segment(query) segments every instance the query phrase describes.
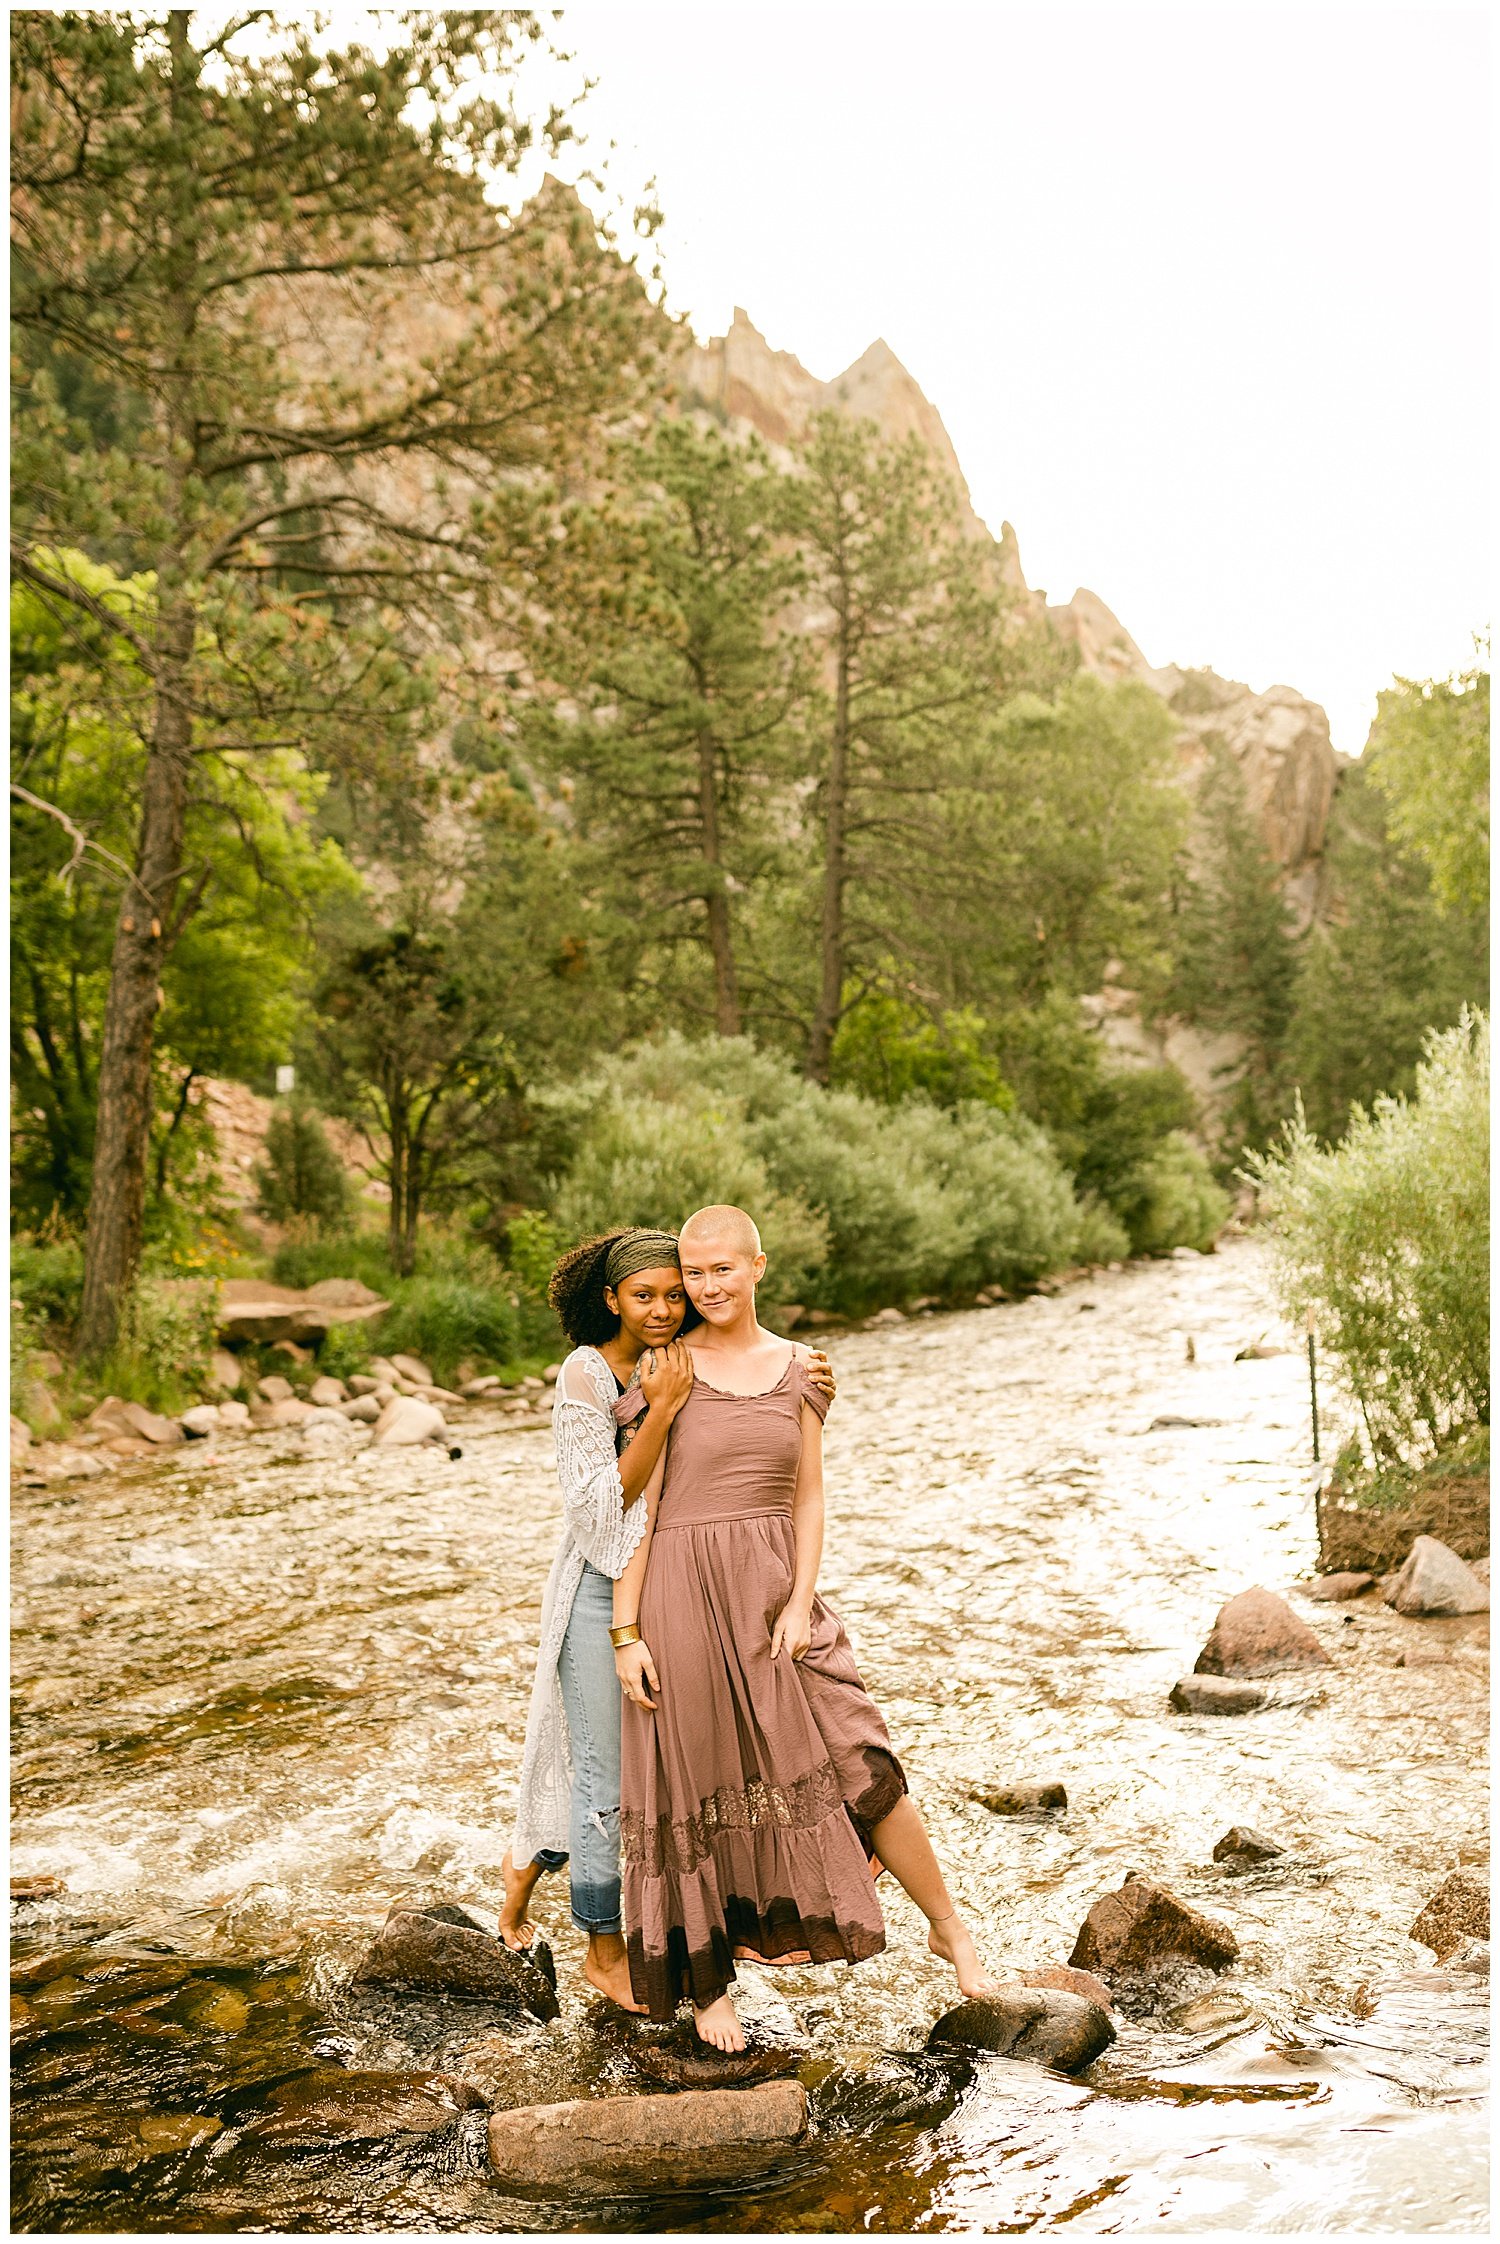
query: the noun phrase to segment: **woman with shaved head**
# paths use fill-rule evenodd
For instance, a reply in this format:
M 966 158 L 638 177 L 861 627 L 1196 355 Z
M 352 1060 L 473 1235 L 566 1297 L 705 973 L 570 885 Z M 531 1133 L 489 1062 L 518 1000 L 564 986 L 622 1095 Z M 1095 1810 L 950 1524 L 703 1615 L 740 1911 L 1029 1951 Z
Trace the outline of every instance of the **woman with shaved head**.
M 754 1222 L 742 1209 L 716 1205 L 693 1214 L 677 1240 L 684 1287 L 697 1318 L 686 1343 L 694 1377 L 647 1483 L 642 1539 L 615 1584 L 612 1641 L 625 1700 L 621 1832 L 629 1970 L 634 2000 L 659 2020 L 690 1998 L 701 2038 L 727 2051 L 745 2045 L 729 1991 L 737 1958 L 790 1963 L 867 1959 L 886 1945 L 871 1866 L 889 1868 L 929 1920 L 929 1948 L 951 1966 L 966 1997 L 993 1989 L 950 1896 L 880 1712 L 864 1688 L 843 1626 L 815 1592 L 823 1535 L 822 1424 L 827 1402 L 809 1378 L 806 1351 L 764 1330 L 756 1316 L 756 1288 L 767 1263 Z M 647 1398 L 631 1390 L 615 1408 L 623 1422 L 639 1417 Z

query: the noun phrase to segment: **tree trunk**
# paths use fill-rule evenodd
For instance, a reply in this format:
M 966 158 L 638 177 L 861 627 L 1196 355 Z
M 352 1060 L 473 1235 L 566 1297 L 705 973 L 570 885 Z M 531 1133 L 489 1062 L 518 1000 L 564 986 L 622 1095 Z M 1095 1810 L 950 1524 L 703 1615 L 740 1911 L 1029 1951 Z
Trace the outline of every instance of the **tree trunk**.
M 187 810 L 191 723 L 186 696 L 194 617 L 184 604 L 162 618 L 155 718 L 144 778 L 134 880 L 122 894 L 113 947 L 99 1070 L 95 1144 L 77 1346 L 84 1361 L 99 1362 L 116 1343 L 121 1308 L 137 1273 L 141 1247 L 151 1124 L 154 1026 L 167 947 L 163 932 L 181 874 Z
M 388 1256 L 394 1270 L 400 1275 L 410 1275 L 413 1264 L 414 1241 L 408 1212 L 410 1185 L 410 1151 L 408 1135 L 408 1117 L 404 1099 L 395 1095 L 388 1102 L 389 1128 L 389 1177 L 391 1193 L 388 1229 Z
M 708 727 L 703 727 L 698 736 L 699 797 L 704 859 L 709 869 L 709 883 L 705 897 L 714 974 L 716 1026 L 720 1034 L 734 1038 L 741 1034 L 742 1022 L 732 939 L 730 904 L 722 858 L 714 735 Z
M 811 1080 L 826 1086 L 829 1080 L 832 1044 L 841 1016 L 845 969 L 844 906 L 847 877 L 846 833 L 849 781 L 850 671 L 846 587 L 840 603 L 834 720 L 823 797 L 825 854 L 820 939 L 820 991 L 809 1035 L 805 1072 Z

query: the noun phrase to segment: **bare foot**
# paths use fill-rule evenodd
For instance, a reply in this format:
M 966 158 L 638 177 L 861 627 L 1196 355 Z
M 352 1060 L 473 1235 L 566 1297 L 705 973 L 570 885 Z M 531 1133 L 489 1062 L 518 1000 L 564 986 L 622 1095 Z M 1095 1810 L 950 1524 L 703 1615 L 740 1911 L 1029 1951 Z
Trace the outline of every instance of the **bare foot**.
M 506 1946 L 513 1950 L 528 1950 L 535 1935 L 536 1928 L 526 1915 L 530 1897 L 541 1874 L 534 1864 L 519 1872 L 515 1867 L 511 1851 L 507 1849 L 503 1858 L 502 1871 L 505 1887 L 505 1900 L 499 1912 L 500 1935 Z
M 646 2015 L 646 2007 L 634 1998 L 627 1959 L 624 1954 L 609 1962 L 602 1961 L 591 1951 L 586 1954 L 582 1967 L 583 1976 L 590 1986 L 624 2011 L 639 2015 Z
M 954 1970 L 960 1993 L 967 1999 L 999 1992 L 1002 1985 L 987 1972 L 979 1957 L 971 1935 L 959 1916 L 955 1912 L 930 1924 L 929 1947 L 932 1953 L 950 1964 Z
M 703 2009 L 694 2008 L 694 2017 L 697 2033 L 704 2041 L 725 2052 L 741 2051 L 746 2047 L 744 2035 L 731 1997 L 727 1993 Z

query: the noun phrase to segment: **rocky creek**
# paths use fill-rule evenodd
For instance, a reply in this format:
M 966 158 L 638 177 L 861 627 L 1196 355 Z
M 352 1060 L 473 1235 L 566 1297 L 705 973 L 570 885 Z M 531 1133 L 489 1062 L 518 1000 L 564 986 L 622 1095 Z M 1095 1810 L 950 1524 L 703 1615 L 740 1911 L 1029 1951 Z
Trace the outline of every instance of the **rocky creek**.
M 1440 1970 L 1408 1934 L 1420 1908 L 1455 1867 L 1486 1865 L 1487 1618 L 1405 1619 L 1369 1592 L 1347 1603 L 1307 1601 L 1290 1588 L 1317 1563 L 1305 1360 L 1275 1324 L 1259 1242 L 1093 1275 L 1050 1297 L 872 1327 L 832 1343 L 842 1393 L 828 1425 L 829 1530 L 822 1589 L 844 1618 L 962 1901 L 1006 1972 L 1065 1963 L 1089 1907 L 1133 1871 L 1233 1929 L 1239 1954 L 1208 1988 L 1137 2018 L 1080 2078 L 999 2056 L 956 2070 L 912 2058 L 953 1996 L 904 1897 L 884 1888 L 889 1948 L 859 1970 L 745 1971 L 742 2008 L 764 2034 L 793 2041 L 815 2118 L 809 2142 L 764 2180 L 694 2191 L 513 2197 L 483 2163 L 486 2111 L 626 2091 L 632 2080 L 582 1995 L 562 1880 L 540 1889 L 538 1915 L 556 1953 L 563 2014 L 553 2022 L 350 1983 L 392 1905 L 495 1901 L 529 1689 L 539 1598 L 558 1528 L 549 1433 L 477 1409 L 455 1428 L 460 1460 L 433 1448 L 314 1458 L 276 1430 L 18 1494 L 14 1512 L 15 1871 L 66 1883 L 15 1914 L 15 2225 L 34 2230 L 950 2230 L 1484 2231 L 1486 1981 Z M 1241 1716 L 1178 1714 L 1167 1703 L 1226 1599 L 1255 1584 L 1284 1594 L 1331 1657 Z M 1063 1785 L 1068 1805 L 995 1812 L 1021 1784 Z M 1280 1854 L 1213 1853 L 1232 1825 L 1268 1836 Z M 1236 1361 L 1261 1336 L 1287 1350 Z M 1448 1655 L 1398 1666 L 1409 1647 Z

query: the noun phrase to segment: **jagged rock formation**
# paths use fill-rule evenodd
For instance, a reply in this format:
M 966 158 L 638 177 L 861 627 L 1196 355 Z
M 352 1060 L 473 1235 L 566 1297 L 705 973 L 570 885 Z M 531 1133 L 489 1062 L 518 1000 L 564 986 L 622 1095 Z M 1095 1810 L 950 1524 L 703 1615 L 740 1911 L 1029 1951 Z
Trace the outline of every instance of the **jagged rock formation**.
M 1184 778 L 1191 785 L 1207 759 L 1210 736 L 1221 739 L 1238 761 L 1268 849 L 1284 876 L 1287 898 L 1302 925 L 1315 909 L 1322 846 L 1341 756 L 1332 748 L 1324 710 L 1288 686 L 1277 684 L 1261 692 L 1208 671 L 1154 666 L 1099 595 L 1080 587 L 1066 604 L 1049 606 L 1026 584 L 1015 531 L 1007 521 L 996 539 L 1005 580 L 1079 652 L 1082 667 L 1110 681 L 1140 680 L 1168 700 L 1181 726 L 1179 748 Z M 815 411 L 831 409 L 872 420 L 892 440 L 918 437 L 954 483 L 966 531 L 978 540 L 992 535 L 975 511 L 957 456 L 939 413 L 884 340 L 876 342 L 842 374 L 821 382 L 790 353 L 775 350 L 738 307 L 727 334 L 690 348 L 680 378 L 687 397 L 734 424 L 754 429 L 776 450 L 802 434 Z
M 1082 668 L 1111 682 L 1140 681 L 1167 700 L 1178 722 L 1179 770 L 1191 790 L 1217 741 L 1233 753 L 1296 926 L 1304 929 L 1318 909 L 1324 841 L 1338 772 L 1349 760 L 1333 749 L 1325 711 L 1291 687 L 1280 683 L 1260 691 L 1207 670 L 1154 666 L 1098 594 L 1080 587 L 1066 604 L 1050 605 L 1025 582 L 1015 530 L 1006 522 L 995 540 L 1002 577 L 1025 604 L 1077 650 Z M 993 535 L 978 517 L 951 440 L 935 407 L 884 341 L 877 341 L 845 373 L 823 383 L 790 353 L 774 350 L 739 307 L 725 336 L 689 348 L 680 376 L 684 399 L 738 427 L 754 429 L 776 451 L 801 435 L 814 411 L 833 409 L 873 421 L 889 439 L 919 438 L 954 483 L 967 535 L 987 541 Z M 1242 1050 L 1234 1036 L 1206 1033 L 1190 1022 L 1145 1023 L 1134 992 L 1109 984 L 1085 1005 L 1119 1058 L 1143 1064 L 1167 1062 L 1181 1070 L 1201 1102 L 1205 1128 L 1211 1136 Z

